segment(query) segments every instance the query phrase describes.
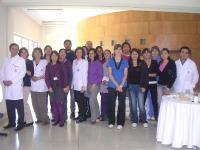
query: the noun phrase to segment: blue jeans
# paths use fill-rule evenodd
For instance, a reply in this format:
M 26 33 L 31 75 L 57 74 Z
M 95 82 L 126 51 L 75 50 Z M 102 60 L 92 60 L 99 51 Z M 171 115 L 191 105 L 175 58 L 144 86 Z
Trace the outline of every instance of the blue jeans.
M 132 105 L 131 108 L 131 119 L 132 123 L 138 123 L 138 119 L 137 106 L 139 107 L 139 121 L 143 122 L 141 123 L 145 123 L 147 122 L 146 119 L 146 113 L 144 103 L 144 94 L 141 90 L 140 86 L 135 84 L 129 84 L 129 93 L 131 104 Z
M 146 111 L 147 116 L 151 118 L 152 117 L 154 117 L 154 111 L 151 97 L 151 93 L 149 91 L 147 95 L 146 106 L 147 106 Z

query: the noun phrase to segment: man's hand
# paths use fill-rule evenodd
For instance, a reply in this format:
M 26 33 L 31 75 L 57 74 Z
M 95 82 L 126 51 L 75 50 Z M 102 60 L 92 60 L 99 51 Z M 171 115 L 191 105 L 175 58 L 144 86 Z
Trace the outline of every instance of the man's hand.
M 51 88 L 49 88 L 49 92 L 52 93 L 53 91 L 53 89 Z
M 5 86 L 9 86 L 14 83 L 11 82 L 13 81 L 8 80 L 4 80 L 3 83 Z
M 64 93 L 68 93 L 69 91 L 69 86 L 68 86 L 62 90 L 64 90 Z

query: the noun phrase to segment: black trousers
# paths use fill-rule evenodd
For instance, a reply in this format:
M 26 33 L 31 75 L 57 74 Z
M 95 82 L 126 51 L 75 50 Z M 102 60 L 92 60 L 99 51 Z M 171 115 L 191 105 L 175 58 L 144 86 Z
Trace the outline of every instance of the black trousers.
M 119 92 L 115 90 L 117 89 L 112 88 L 108 88 L 109 99 L 108 104 L 108 118 L 109 124 L 113 124 L 114 126 L 115 122 L 115 109 L 117 97 L 118 97 L 118 102 L 117 119 L 117 125 L 121 125 L 124 126 L 125 122 L 125 102 L 126 94 L 126 90 L 127 89 L 123 88 L 123 92 Z
M 16 125 L 15 121 L 16 123 L 16 111 L 17 109 L 18 116 L 17 125 L 19 126 L 23 126 L 24 124 L 24 106 L 23 99 L 19 99 L 21 100 L 6 100 L 7 113 L 8 115 L 9 124 L 14 126 Z
M 76 102 L 77 102 L 79 110 L 79 117 L 85 117 L 86 111 L 86 107 L 85 109 L 86 105 L 87 105 L 84 97 L 84 93 L 82 93 L 79 91 L 74 90 L 74 97 Z
M 85 110 L 86 108 L 85 113 L 88 118 L 91 117 L 91 113 L 89 101 L 89 98 L 85 96 L 84 98 L 85 100 Z
M 144 96 L 145 101 L 144 105 L 146 102 L 148 91 L 150 91 L 152 103 L 153 106 L 154 116 L 157 121 L 158 117 L 158 99 L 157 88 L 157 84 L 149 84 L 146 89 Z

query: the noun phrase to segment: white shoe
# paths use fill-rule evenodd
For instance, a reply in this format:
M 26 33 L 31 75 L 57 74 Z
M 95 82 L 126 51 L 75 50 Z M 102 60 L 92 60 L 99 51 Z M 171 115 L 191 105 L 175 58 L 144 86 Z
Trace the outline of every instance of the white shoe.
M 108 124 L 110 125 L 107 127 L 112 128 L 115 126 L 113 124 Z
M 118 125 L 117 128 L 119 130 L 121 130 L 123 128 L 122 125 Z
M 137 123 L 132 123 L 132 127 L 135 128 L 137 127 Z
M 143 123 L 143 127 L 146 128 L 148 128 L 148 123 Z
M 155 117 L 151 117 L 151 120 L 154 121 L 155 121 Z

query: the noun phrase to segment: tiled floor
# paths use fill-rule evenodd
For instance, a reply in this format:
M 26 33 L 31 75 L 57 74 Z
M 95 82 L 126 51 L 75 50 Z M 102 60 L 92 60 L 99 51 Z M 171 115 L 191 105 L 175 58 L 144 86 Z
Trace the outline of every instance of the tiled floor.
M 0 137 L 0 150 L 18 150 L 16 149 L 23 150 L 172 150 L 171 146 L 164 146 L 156 142 L 156 127 L 155 123 L 150 123 L 148 128 L 144 128 L 141 126 L 139 126 L 135 129 L 133 129 L 127 120 L 125 127 L 120 131 L 116 130 L 116 128 L 110 130 L 107 126 L 107 122 L 100 122 L 94 125 L 92 125 L 88 122 L 77 124 L 73 121 L 68 121 L 66 125 L 62 128 L 58 127 L 50 126 L 35 125 L 31 127 L 27 127 L 18 133 L 12 130 L 14 129 L 4 130 L 2 129 L 0 130 L 8 133 L 8 137 Z

